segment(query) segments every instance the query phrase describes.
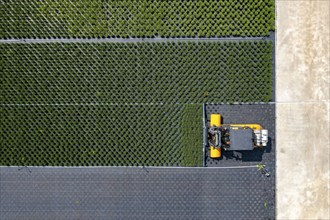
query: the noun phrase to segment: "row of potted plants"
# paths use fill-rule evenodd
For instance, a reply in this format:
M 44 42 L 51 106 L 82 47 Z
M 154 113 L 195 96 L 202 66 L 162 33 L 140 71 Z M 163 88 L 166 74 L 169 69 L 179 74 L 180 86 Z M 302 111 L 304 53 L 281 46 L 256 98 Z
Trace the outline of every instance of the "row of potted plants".
M 28 106 L 20 107 L 14 106 L 1 108 L 2 119 L 0 123 L 2 129 L 6 131 L 2 136 L 2 144 L 0 158 L 0 165 L 36 166 L 51 165 L 83 166 L 96 165 L 112 165 L 116 166 L 125 165 L 180 165 L 182 158 L 182 153 L 179 146 L 180 132 L 180 118 L 182 106 L 176 105 L 151 105 L 147 106 L 141 105 L 118 105 L 114 106 Z
M 145 0 L 135 1 L 131 0 L 113 1 L 84 0 L 79 2 L 69 1 L 54 1 L 50 0 L 44 1 L 32 0 L 28 2 L 9 1 L 1 5 L 3 9 L 1 15 L 0 30 L 0 38 L 100 38 L 111 37 L 116 38 L 139 37 L 214 37 L 247 36 L 266 36 L 274 30 L 275 16 L 275 5 L 274 0 L 258 1 L 242 1 L 238 0 L 222 1 L 213 0 L 209 1 L 204 0 L 188 1 L 153 1 Z
M 36 102 L 40 103 L 57 102 L 115 102 L 153 102 L 157 101 L 166 102 L 225 102 L 229 100 L 233 91 L 241 91 L 242 96 L 236 97 L 235 101 L 247 102 L 252 101 L 270 101 L 272 92 L 272 42 L 226 43 L 197 43 L 191 42 L 189 43 L 151 43 L 127 44 L 123 43 L 81 44 L 70 43 L 46 44 L 1 44 L 3 70 L 4 74 L 2 81 L 2 103 L 27 103 Z M 214 94 L 210 93 L 207 97 L 203 96 L 206 87 L 211 91 L 218 91 Z

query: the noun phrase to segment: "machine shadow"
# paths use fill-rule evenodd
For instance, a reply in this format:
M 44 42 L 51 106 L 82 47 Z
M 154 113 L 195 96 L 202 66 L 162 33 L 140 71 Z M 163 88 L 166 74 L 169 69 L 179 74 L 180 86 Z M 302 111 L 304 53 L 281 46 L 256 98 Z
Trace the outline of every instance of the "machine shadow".
M 263 155 L 265 153 L 270 153 L 272 148 L 272 138 L 268 137 L 268 142 L 266 147 L 262 148 L 255 148 L 254 150 L 250 151 L 222 151 L 222 154 L 219 160 L 236 160 L 246 162 L 258 162 L 262 161 Z

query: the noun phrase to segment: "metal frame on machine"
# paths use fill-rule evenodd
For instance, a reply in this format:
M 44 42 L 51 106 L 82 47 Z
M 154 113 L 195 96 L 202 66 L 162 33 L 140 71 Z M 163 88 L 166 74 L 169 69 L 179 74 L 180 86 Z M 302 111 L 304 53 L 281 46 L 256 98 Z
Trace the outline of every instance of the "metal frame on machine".
M 204 102 L 202 106 L 203 110 L 202 112 L 203 116 L 203 162 L 202 166 L 204 167 L 206 166 L 205 155 L 206 148 L 207 142 L 207 127 L 206 122 L 207 124 L 206 113 L 205 108 L 205 104 Z

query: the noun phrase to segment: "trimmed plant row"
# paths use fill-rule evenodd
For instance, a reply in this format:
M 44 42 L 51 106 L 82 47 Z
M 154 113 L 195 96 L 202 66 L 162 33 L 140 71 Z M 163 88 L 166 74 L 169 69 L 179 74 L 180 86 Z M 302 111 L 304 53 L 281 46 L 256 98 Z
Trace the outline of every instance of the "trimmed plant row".
M 185 103 L 256 102 L 269 102 L 272 97 L 272 43 L 264 41 L 235 42 L 187 42 L 165 43 L 58 43 L 36 44 L 0 44 L 2 73 L 0 104 L 36 104 L 81 103 Z
M 184 166 L 202 166 L 203 156 L 203 151 L 202 147 L 203 141 L 202 137 L 203 135 L 203 127 L 202 104 L 186 104 L 182 110 L 181 123 L 180 128 L 181 126 L 180 141 L 181 139 L 180 145 L 182 149 L 183 154 L 182 155 L 182 160 L 181 164 Z
M 11 38 L 19 39 L 28 38 L 110 38 L 145 37 L 219 37 L 242 36 L 268 36 L 270 32 L 274 30 L 275 18 L 275 0 L 269 0 L 189 0 L 185 1 L 177 0 L 166 1 L 156 0 L 133 0 L 111 1 L 89 0 L 75 1 L 31 0 L 29 1 L 5 1 L 0 4 L 0 38 L 4 39 Z

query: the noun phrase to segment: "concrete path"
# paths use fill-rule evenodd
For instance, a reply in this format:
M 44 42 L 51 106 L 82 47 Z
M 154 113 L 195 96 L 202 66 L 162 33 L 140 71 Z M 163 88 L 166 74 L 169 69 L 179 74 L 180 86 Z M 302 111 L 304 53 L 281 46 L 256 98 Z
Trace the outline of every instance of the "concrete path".
M 329 172 L 330 143 L 329 118 L 329 69 L 330 19 L 329 15 L 330 1 L 312 0 L 299 1 L 277 0 L 277 35 L 276 74 L 277 128 L 277 212 L 277 219 L 330 219 Z

